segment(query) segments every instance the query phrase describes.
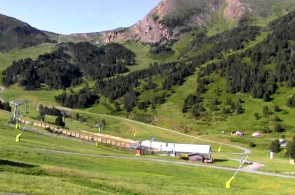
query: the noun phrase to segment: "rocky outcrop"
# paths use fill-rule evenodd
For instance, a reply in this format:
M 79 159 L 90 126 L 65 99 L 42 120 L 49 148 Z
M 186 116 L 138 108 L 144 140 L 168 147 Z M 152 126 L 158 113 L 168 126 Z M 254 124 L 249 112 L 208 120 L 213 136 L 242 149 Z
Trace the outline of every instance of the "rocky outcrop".
M 138 41 L 149 43 L 153 43 L 163 41 L 180 38 L 183 34 L 182 32 L 187 31 L 192 28 L 203 26 L 210 27 L 212 19 L 225 20 L 229 20 L 230 24 L 235 23 L 237 24 L 241 21 L 247 20 L 247 17 L 255 18 L 256 17 L 267 17 L 272 10 L 272 8 L 264 5 L 269 5 L 262 0 L 163 0 L 141 20 L 129 28 L 119 29 L 98 33 L 96 33 L 98 42 L 101 43 L 107 43 L 115 41 L 120 42 L 129 40 Z M 85 34 L 90 37 L 93 35 Z M 289 2 L 293 0 L 285 0 Z M 86 36 L 82 34 L 81 36 Z
M 248 9 L 244 3 L 243 3 L 239 0 L 226 0 L 227 4 L 228 4 L 224 11 L 224 15 L 229 18 L 232 19 L 237 20 L 241 18 L 246 12 Z

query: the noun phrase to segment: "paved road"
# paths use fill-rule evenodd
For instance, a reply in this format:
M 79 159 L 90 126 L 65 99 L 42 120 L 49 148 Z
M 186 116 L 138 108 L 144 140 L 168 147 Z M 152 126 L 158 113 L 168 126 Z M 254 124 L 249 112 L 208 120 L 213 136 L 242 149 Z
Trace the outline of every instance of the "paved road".
M 234 168 L 225 167 L 217 166 L 212 165 L 200 164 L 185 162 L 180 162 L 168 160 L 160 159 L 147 158 L 135 157 L 123 156 L 115 155 L 117 156 L 111 155 L 101 155 L 84 153 L 80 153 L 65 151 L 56 150 L 46 149 L 35 148 L 36 150 L 63 154 L 79 156 L 87 156 L 101 158 L 123 159 L 134 160 L 139 161 L 137 160 L 143 161 L 147 161 L 163 163 L 174 164 L 187 166 L 204 167 L 208 168 L 224 170 L 231 171 L 236 171 L 236 169 Z M 248 169 L 241 169 L 240 172 L 244 172 L 254 174 L 264 175 L 278 177 L 295 179 L 295 176 L 279 174 L 259 171 Z

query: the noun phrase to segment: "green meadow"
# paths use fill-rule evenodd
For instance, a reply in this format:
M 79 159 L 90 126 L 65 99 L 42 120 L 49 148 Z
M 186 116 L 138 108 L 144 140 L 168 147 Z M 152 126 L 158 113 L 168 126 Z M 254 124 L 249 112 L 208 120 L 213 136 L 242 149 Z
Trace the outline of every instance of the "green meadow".
M 141 160 L 108 158 L 96 156 L 84 156 L 71 154 L 55 153 L 51 151 L 45 151 L 39 149 L 47 149 L 108 156 L 109 155 L 128 156 L 134 156 L 127 152 L 112 150 L 106 147 L 98 147 L 73 141 L 39 135 L 27 132 L 23 132 L 21 142 L 17 143 L 13 140 L 18 131 L 5 125 L 10 114 L 5 112 L 1 112 L 0 121 L 0 144 L 1 148 L 0 155 L 0 192 L 8 192 L 30 194 L 75 194 L 155 194 L 196 194 L 196 191 L 201 194 L 247 194 L 251 193 L 256 194 L 290 194 L 294 193 L 294 179 L 283 179 L 279 178 L 245 173 L 239 173 L 235 180 L 233 181 L 231 189 L 225 189 L 225 183 L 232 175 L 234 171 L 226 171 L 207 168 L 156 162 L 149 162 Z

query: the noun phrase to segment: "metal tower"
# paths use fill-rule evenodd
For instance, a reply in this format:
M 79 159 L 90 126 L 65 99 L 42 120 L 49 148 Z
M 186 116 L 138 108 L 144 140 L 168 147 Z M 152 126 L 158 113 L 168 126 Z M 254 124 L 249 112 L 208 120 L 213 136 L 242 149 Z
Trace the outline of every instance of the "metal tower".
M 99 130 L 98 134 L 101 134 L 101 127 L 105 126 L 104 125 L 103 123 L 96 123 L 96 126 L 98 126 Z
M 63 122 L 65 123 L 65 119 L 66 113 L 67 112 L 61 111 L 62 117 Z
M 13 117 L 13 121 L 17 123 L 19 115 L 18 108 L 19 105 L 20 107 L 21 103 L 21 102 L 17 100 L 14 100 L 9 103 L 12 104 L 15 106 Z

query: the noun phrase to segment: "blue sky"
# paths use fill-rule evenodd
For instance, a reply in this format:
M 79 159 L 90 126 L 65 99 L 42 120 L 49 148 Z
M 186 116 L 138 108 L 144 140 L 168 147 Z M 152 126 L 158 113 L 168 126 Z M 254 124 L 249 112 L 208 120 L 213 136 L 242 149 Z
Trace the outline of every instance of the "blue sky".
M 45 30 L 63 34 L 91 32 L 98 32 L 106 30 L 111 30 L 120 27 L 127 27 L 132 25 L 143 18 L 149 11 L 157 5 L 162 0 L 0 0 L 0 13 L 12 17 L 16 18 L 29 24 L 41 30 Z

